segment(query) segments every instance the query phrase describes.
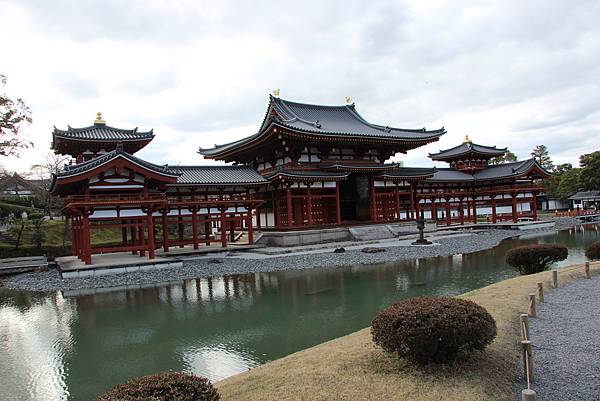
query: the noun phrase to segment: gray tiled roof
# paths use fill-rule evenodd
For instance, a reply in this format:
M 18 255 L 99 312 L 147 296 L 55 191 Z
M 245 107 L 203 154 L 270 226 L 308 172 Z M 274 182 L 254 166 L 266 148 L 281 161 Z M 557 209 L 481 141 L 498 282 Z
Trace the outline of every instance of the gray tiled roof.
M 480 180 L 502 178 L 507 178 L 522 175 L 536 165 L 541 168 L 533 158 L 532 159 L 489 166 L 483 170 L 479 171 L 474 174 L 475 179 Z
M 426 143 L 436 140 L 446 132 L 444 128 L 429 131 L 424 128 L 420 129 L 410 129 L 396 128 L 368 123 L 356 110 L 354 104 L 339 106 L 316 105 L 293 102 L 270 96 L 269 108 L 262 125 L 258 133 L 238 141 L 222 145 L 216 145 L 211 149 L 199 149 L 199 153 L 206 155 L 212 155 L 250 142 L 262 136 L 272 124 L 274 124 L 297 131 L 326 136 L 338 136 L 342 137 L 355 136 L 378 139 L 385 139 L 408 142 L 419 142 Z
M 469 182 L 475 180 L 473 175 L 462 172 L 452 168 L 437 168 L 432 178 L 428 179 L 428 181 L 437 182 Z
M 443 150 L 437 153 L 429 154 L 429 157 L 434 160 L 440 160 L 458 157 L 471 153 L 476 154 L 487 157 L 492 157 L 504 155 L 507 151 L 507 148 L 499 148 L 475 144 L 471 142 L 465 142 L 458 146 L 449 149 Z
M 388 172 L 380 173 L 380 177 L 381 176 L 396 178 L 400 178 L 423 177 L 433 177 L 436 171 L 436 168 L 429 168 L 407 167 L 399 167 L 399 168 Z
M 397 168 L 398 164 L 393 163 L 389 164 L 379 163 L 363 163 L 338 162 L 334 163 L 321 164 L 319 167 L 325 169 L 337 169 L 341 170 L 348 169 L 368 169 L 385 170 L 389 170 Z
M 115 128 L 102 124 L 95 124 L 91 126 L 80 128 L 73 128 L 69 126 L 67 130 L 61 130 L 55 127 L 53 133 L 53 146 L 56 138 L 70 139 L 88 141 L 104 141 L 108 142 L 121 141 L 150 140 L 154 137 L 153 130 L 145 132 L 140 132 L 137 127 L 131 130 Z
M 62 170 L 55 174 L 59 179 L 61 177 L 77 175 L 93 169 L 110 161 L 117 157 L 123 157 L 138 165 L 161 174 L 173 176 L 178 175 L 166 166 L 162 166 L 151 163 L 134 156 L 124 151 L 120 145 L 115 150 L 106 153 L 101 156 L 97 157 L 85 162 L 73 165 L 66 165 Z
M 188 184 L 188 185 L 197 184 L 228 184 L 226 185 L 241 184 L 247 185 L 256 184 L 266 184 L 267 180 L 254 169 L 249 166 L 232 166 L 224 165 L 222 166 L 169 166 L 170 170 L 180 175 L 177 181 L 177 185 Z
M 433 177 L 428 181 L 437 182 L 450 182 L 454 181 L 458 182 L 479 181 L 517 177 L 527 173 L 534 167 L 538 167 L 541 171 L 545 171 L 533 158 L 526 160 L 489 166 L 482 170 L 476 172 L 472 175 L 464 172 L 459 171 L 453 168 L 441 168 L 437 169 Z M 547 171 L 546 174 L 551 175 Z
M 596 190 L 598 191 L 580 191 L 569 197 L 568 199 L 572 200 L 576 200 L 591 199 L 600 200 L 600 190 Z
M 345 178 L 349 175 L 346 173 L 339 173 L 323 171 L 305 170 L 293 170 L 279 169 L 270 174 L 265 177 L 270 180 L 278 176 L 284 176 L 306 178 Z

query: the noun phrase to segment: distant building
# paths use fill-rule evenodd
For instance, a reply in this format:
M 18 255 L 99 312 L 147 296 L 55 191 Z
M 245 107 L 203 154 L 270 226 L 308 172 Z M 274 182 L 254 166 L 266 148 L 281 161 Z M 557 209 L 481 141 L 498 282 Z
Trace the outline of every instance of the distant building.
M 0 196 L 8 196 L 27 197 L 32 196 L 41 191 L 46 191 L 49 181 L 47 180 L 37 180 L 27 179 L 16 173 L 10 175 L 6 175 L 0 178 Z
M 573 204 L 573 209 L 581 209 L 600 208 L 600 190 L 593 191 L 580 191 L 569 197 Z

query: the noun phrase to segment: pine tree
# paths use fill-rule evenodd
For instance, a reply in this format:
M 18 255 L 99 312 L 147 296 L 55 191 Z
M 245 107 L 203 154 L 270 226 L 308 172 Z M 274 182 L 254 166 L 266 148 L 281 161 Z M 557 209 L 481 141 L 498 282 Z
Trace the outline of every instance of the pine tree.
M 544 145 L 539 145 L 532 150 L 531 154 L 536 160 L 545 170 L 550 171 L 554 171 L 554 164 L 551 159 L 549 155 L 548 148 Z

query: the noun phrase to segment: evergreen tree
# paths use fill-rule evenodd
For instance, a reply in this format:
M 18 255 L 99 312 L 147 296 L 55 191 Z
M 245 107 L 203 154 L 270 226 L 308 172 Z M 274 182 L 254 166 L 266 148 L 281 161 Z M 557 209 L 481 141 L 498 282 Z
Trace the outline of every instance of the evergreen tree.
M 507 151 L 504 155 L 495 157 L 491 159 L 489 163 L 492 165 L 504 164 L 502 163 L 517 161 L 517 157 L 514 153 L 507 149 Z
M 531 154 L 542 167 L 548 171 L 554 171 L 554 165 L 549 155 L 548 148 L 544 145 L 539 145 L 532 150 Z
M 580 184 L 583 190 L 600 190 L 600 151 L 595 151 L 595 152 L 588 154 L 580 156 L 580 167 L 581 165 Z

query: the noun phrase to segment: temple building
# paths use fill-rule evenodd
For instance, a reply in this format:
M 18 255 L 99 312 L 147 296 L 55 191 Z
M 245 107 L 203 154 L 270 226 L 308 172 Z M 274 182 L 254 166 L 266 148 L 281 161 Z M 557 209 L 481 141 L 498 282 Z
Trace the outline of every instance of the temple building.
M 70 155 L 74 161 L 53 177 L 51 193 L 66 198 L 64 212 L 73 222 L 73 254 L 90 264 L 93 253 L 126 251 L 154 257 L 156 248 L 168 253 L 170 247 L 190 245 L 195 249 L 216 243 L 224 247 L 243 236 L 249 245 L 254 242 L 254 231 L 285 231 L 312 228 L 335 228 L 367 224 L 410 222 L 419 215 L 444 225 L 474 223 L 483 217 L 492 222 L 537 217 L 536 197 L 543 189 L 538 180 L 550 176 L 534 159 L 502 164 L 489 164 L 492 159 L 502 156 L 508 150 L 475 144 L 467 138 L 458 146 L 429 155 L 431 159 L 448 163 L 446 168 L 410 168 L 389 160 L 396 155 L 438 141 L 445 132 L 444 127 L 435 130 L 398 128 L 370 123 L 358 113 L 353 103 L 339 106 L 326 106 L 298 103 L 271 96 L 265 117 L 257 133 L 241 140 L 198 151 L 203 157 L 233 164 L 217 166 L 180 166 L 158 165 L 143 160 L 133 155 L 153 140 L 153 131 L 126 130 L 108 126 L 99 113 L 93 126 L 82 128 L 54 129 L 52 147 L 56 153 Z M 100 228 L 121 228 L 122 243 L 110 247 L 93 248 L 90 239 L 91 231 Z

